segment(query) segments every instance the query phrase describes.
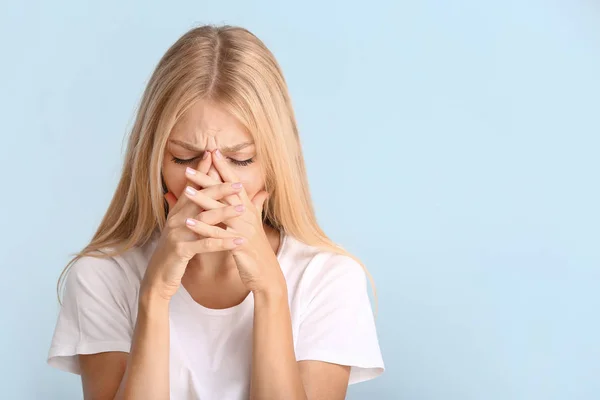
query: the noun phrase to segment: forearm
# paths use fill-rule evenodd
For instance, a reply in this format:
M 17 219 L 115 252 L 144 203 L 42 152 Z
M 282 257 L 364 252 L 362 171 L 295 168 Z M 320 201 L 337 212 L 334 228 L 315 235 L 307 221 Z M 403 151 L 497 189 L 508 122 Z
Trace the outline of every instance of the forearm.
M 136 400 L 169 399 L 169 301 L 149 293 L 145 293 L 140 296 L 137 319 L 134 331 L 132 344 L 125 373 L 118 392 L 116 398 L 120 400 Z
M 250 400 L 286 399 L 295 400 L 305 400 L 306 396 L 300 376 L 299 368 L 295 357 L 290 312 L 286 292 L 275 294 L 258 293 L 254 295 L 254 316 L 251 391 Z

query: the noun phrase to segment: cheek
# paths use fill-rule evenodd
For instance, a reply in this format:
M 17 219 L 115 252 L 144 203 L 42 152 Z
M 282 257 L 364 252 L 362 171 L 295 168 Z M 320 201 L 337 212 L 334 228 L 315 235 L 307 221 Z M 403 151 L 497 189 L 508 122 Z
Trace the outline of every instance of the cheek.
M 263 179 L 258 168 L 249 168 L 243 171 L 238 171 L 237 174 L 241 181 L 244 186 L 244 188 L 251 200 L 260 190 L 264 189 Z
M 163 163 L 163 169 L 162 171 L 163 177 L 169 192 L 173 193 L 178 199 L 185 188 L 187 183 L 187 179 L 185 177 L 185 169 L 170 162 Z

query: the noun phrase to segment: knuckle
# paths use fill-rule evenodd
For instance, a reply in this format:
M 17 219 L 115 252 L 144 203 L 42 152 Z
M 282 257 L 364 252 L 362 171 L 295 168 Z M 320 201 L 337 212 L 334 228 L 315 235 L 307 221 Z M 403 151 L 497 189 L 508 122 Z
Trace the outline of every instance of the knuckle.
M 199 214 L 197 219 L 201 222 L 206 223 L 208 223 L 209 219 L 210 219 L 208 213 L 203 211 Z
M 196 195 L 196 203 L 202 203 L 206 201 L 208 199 L 210 199 L 209 193 L 203 192 L 198 192 Z
M 207 187 L 203 189 L 202 190 L 202 191 L 198 193 L 201 193 L 203 197 L 204 198 L 211 198 L 212 196 L 213 189 L 211 187 Z
M 209 248 L 214 251 L 221 249 L 222 245 L 222 239 L 216 238 L 209 238 L 207 244 L 209 244 L 210 247 Z
M 247 224 L 249 225 L 247 229 L 250 236 L 254 236 L 257 232 L 257 231 L 256 227 L 252 224 Z
M 171 230 L 175 228 L 177 224 L 176 218 L 172 217 L 169 217 L 166 222 L 166 227 Z
M 169 230 L 167 233 L 166 238 L 168 243 L 175 244 L 178 242 L 177 237 L 178 237 L 175 230 Z
M 185 243 L 181 242 L 177 241 L 179 242 L 174 243 L 174 251 L 176 255 L 180 257 L 185 258 L 187 253 L 187 245 L 186 247 Z

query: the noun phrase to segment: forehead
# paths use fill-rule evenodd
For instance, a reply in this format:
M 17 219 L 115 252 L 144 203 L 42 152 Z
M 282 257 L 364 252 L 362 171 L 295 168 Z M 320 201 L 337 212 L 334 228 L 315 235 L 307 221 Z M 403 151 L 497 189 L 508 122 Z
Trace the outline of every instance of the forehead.
M 246 141 L 251 141 L 252 137 L 242 124 L 234 117 L 225 111 L 222 107 L 206 101 L 200 100 L 191 106 L 179 119 L 171 131 L 169 138 L 184 141 L 195 145 L 199 147 L 204 147 L 210 137 L 214 137 L 217 143 L 224 146 L 233 145 Z

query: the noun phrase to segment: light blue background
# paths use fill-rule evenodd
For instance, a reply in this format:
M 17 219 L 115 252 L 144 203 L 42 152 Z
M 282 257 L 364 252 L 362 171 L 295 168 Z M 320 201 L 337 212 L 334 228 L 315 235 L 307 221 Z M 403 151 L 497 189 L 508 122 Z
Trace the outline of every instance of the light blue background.
M 70 253 L 79 250 L 91 237 L 111 198 L 120 170 L 124 136 L 131 126 L 135 108 L 152 69 L 168 46 L 194 24 L 227 22 L 248 27 L 268 44 L 284 69 L 298 117 L 318 219 L 328 233 L 363 259 L 377 281 L 380 307 L 378 326 L 387 371 L 381 378 L 351 388 L 348 399 L 539 400 L 600 399 L 600 188 L 600 5 L 591 0 L 431 1 L 241 1 L 67 1 L 60 2 L 24 1 L 3 2 L 0 14 L 2 143 L 0 148 L 3 182 L 1 248 L 1 346 L 0 387 L 2 399 L 80 399 L 80 379 L 44 365 L 57 313 L 55 282 Z

